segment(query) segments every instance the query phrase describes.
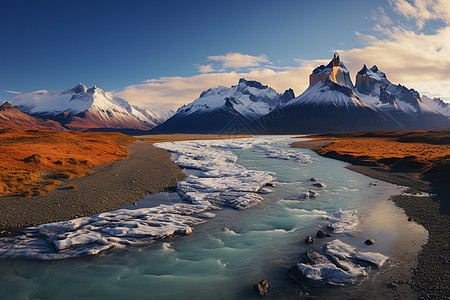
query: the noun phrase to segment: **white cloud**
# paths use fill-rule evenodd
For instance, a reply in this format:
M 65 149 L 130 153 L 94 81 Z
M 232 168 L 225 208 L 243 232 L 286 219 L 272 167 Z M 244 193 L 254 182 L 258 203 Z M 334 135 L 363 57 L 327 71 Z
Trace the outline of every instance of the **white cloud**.
M 401 15 L 406 17 L 411 20 L 415 21 L 416 25 L 418 29 L 423 29 L 427 21 L 434 20 L 440 20 L 444 22 L 448 25 L 450 22 L 450 0 L 415 0 L 411 1 L 401 0 L 389 0 L 390 5 L 395 11 Z
M 385 11 L 382 7 L 378 7 L 378 11 L 373 13 L 372 15 L 372 19 L 378 24 L 385 25 L 392 25 L 393 23 L 393 21 L 386 15 Z
M 338 50 L 354 81 L 357 71 L 365 64 L 370 67 L 375 64 L 386 73 L 391 82 L 405 85 L 431 97 L 439 97 L 445 101 L 450 102 L 450 46 L 450 0 L 425 1 L 421 0 L 408 1 L 402 0 L 389 0 L 392 7 L 397 13 L 414 21 L 417 28 L 405 28 L 403 24 L 395 26 L 383 9 L 379 9 L 372 17 L 377 22 L 374 31 L 378 36 L 355 32 L 358 39 L 363 42 L 366 46 L 359 48 Z M 203 90 L 221 85 L 227 86 L 236 85 L 240 77 L 259 81 L 274 88 L 280 93 L 289 88 L 293 88 L 297 96 L 307 88 L 309 81 L 309 76 L 314 68 L 322 64 L 327 64 L 332 55 L 327 59 L 307 60 L 298 59 L 294 60 L 301 66 L 280 68 L 272 64 L 266 55 L 255 56 L 233 52 L 223 55 L 209 56 L 208 59 L 217 65 L 209 64 L 198 66 L 200 74 L 189 77 L 165 77 L 147 80 L 143 83 L 129 86 L 117 94 L 133 103 L 150 109 L 167 108 L 175 109 L 196 99 Z M 440 20 L 448 25 L 428 35 L 414 30 L 422 30 L 428 20 Z
M 222 64 L 222 68 L 228 68 L 237 69 L 249 67 L 258 67 L 264 65 L 271 64 L 271 63 L 266 55 L 255 56 L 244 54 L 232 52 L 224 55 L 210 56 L 207 59 L 218 62 Z
M 211 64 L 207 64 L 209 65 L 199 65 L 198 67 L 198 71 L 201 73 L 210 73 L 215 71 L 215 70 Z
M 226 86 L 237 85 L 239 78 L 245 78 L 248 80 L 257 80 L 272 87 L 279 92 L 283 92 L 286 89 L 293 88 L 296 94 L 302 92 L 307 88 L 310 74 L 312 70 L 310 67 L 301 66 L 297 67 L 284 68 L 280 70 L 264 69 L 252 70 L 248 72 L 232 72 L 201 74 L 189 77 L 164 77 L 156 79 L 150 79 L 141 84 L 132 85 L 115 94 L 135 104 L 151 109 L 170 108 L 175 109 L 198 98 L 201 92 L 209 88 L 216 87 L 220 85 Z
M 21 94 L 22 92 L 10 90 L 1 90 L 4 92 L 14 94 Z

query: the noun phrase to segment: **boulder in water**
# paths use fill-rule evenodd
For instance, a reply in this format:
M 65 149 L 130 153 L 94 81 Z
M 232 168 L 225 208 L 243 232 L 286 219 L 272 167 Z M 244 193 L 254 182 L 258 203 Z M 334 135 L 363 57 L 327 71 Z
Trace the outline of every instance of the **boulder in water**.
M 365 242 L 366 245 L 371 245 L 375 244 L 375 243 L 374 239 L 367 239 Z
M 310 244 L 314 243 L 314 239 L 310 236 L 306 236 L 305 241 L 306 244 Z
M 318 230 L 316 234 L 317 239 L 318 238 L 331 237 L 332 237 L 332 235 L 328 233 L 321 231 L 323 230 Z
M 312 184 L 314 185 L 313 186 L 321 188 L 326 188 L 326 184 L 325 184 L 321 182 L 316 182 Z
M 262 281 L 258 283 L 255 287 L 256 288 L 258 293 L 261 297 L 265 295 L 267 293 L 269 286 L 268 282 L 266 280 L 262 280 Z

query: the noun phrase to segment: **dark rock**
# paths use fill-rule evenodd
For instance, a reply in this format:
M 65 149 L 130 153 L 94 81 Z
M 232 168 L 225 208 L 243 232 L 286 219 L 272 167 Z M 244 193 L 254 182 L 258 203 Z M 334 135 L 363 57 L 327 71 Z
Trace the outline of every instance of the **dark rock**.
M 365 242 L 366 245 L 371 245 L 375 244 L 375 243 L 374 239 L 367 239 Z
M 244 78 L 240 78 L 239 80 L 239 84 L 242 83 L 250 87 L 256 88 L 259 89 L 267 89 L 268 87 L 267 85 L 263 85 L 259 82 L 257 81 L 253 81 L 245 80 Z
M 310 236 L 306 236 L 305 241 L 306 244 L 310 244 L 314 243 L 314 239 Z
M 332 237 L 332 235 L 322 231 L 323 230 L 318 230 L 316 234 L 317 239 L 318 238 L 331 237 Z
M 288 102 L 289 101 L 294 98 L 295 98 L 295 96 L 294 92 L 290 87 L 287 91 L 286 89 L 285 91 L 281 96 L 281 102 L 284 103 Z
M 412 221 L 412 218 L 410 217 L 408 217 L 408 221 Z
M 313 183 L 313 187 L 314 186 L 322 188 L 326 188 L 326 184 L 319 182 L 315 182 L 317 183 Z
M 311 176 L 310 181 L 315 182 L 317 181 L 317 179 L 313 177 L 312 178 Z
M 274 187 L 275 185 L 275 184 L 271 182 L 268 182 L 264 185 L 267 186 Z
M 35 163 L 37 164 L 42 163 L 43 157 L 41 155 L 37 154 L 34 154 L 22 160 L 25 162 L 28 163 Z
M 267 293 L 269 286 L 268 282 L 266 280 L 262 280 L 262 281 L 258 283 L 255 287 L 257 290 L 257 291 L 261 297 L 265 295 Z
M 314 198 L 319 196 L 319 193 L 315 192 L 316 191 L 309 190 L 309 192 L 306 192 L 302 194 L 302 198 Z

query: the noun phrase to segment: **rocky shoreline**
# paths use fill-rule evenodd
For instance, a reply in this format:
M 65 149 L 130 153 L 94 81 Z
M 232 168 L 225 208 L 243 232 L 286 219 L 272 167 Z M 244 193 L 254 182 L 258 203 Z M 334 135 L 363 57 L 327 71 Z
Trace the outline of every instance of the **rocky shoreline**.
M 401 185 L 410 187 L 412 192 L 419 191 L 437 193 L 433 196 L 397 195 L 390 198 L 398 206 L 403 209 L 408 217 L 425 227 L 429 234 L 428 242 L 423 247 L 418 256 L 418 266 L 412 270 L 412 279 L 411 286 L 421 294 L 421 299 L 445 299 L 450 297 L 450 234 L 448 229 L 450 225 L 450 217 L 448 213 L 446 199 L 448 195 L 445 183 L 432 177 L 425 177 L 423 173 L 416 170 L 406 170 L 402 172 L 389 168 L 376 165 L 367 165 L 365 160 L 346 154 L 341 156 L 333 151 L 332 153 L 319 153 L 324 156 L 352 163 L 347 168 L 373 178 Z M 334 140 L 327 139 L 293 142 L 292 147 L 309 149 L 318 152 L 316 148 L 330 143 Z
M 66 180 L 60 187 L 47 195 L 31 197 L 10 196 L 0 197 L 0 231 L 3 236 L 13 235 L 22 228 L 94 215 L 98 213 L 114 210 L 137 201 L 148 194 L 158 193 L 168 188 L 175 186 L 177 182 L 184 179 L 185 175 L 181 169 L 171 161 L 170 155 L 167 151 L 160 149 L 145 141 L 137 141 L 131 145 L 131 151 L 128 158 L 114 162 L 101 165 L 93 169 L 91 175 Z

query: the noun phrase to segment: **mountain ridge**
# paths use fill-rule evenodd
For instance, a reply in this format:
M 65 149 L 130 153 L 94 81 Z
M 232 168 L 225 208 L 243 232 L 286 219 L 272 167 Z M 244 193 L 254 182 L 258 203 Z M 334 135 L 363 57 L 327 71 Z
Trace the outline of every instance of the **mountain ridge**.
M 179 108 L 175 114 L 165 122 L 152 130 L 153 132 L 204 133 L 237 133 L 243 130 L 250 131 L 262 131 L 261 125 L 257 121 L 269 112 L 275 110 L 295 96 L 293 90 L 289 89 L 282 93 L 278 93 L 272 88 L 255 81 L 248 80 L 240 78 L 237 85 L 229 87 L 219 86 L 215 88 L 210 88 L 200 94 L 199 98 L 190 103 Z
M 67 130 L 58 123 L 54 121 L 36 118 L 24 113 L 20 111 L 14 107 L 8 102 L 4 102 L 0 107 L 0 128 L 10 128 L 32 130 L 57 130 L 62 131 Z
M 310 86 L 296 98 L 292 89 L 287 90 L 281 95 L 268 86 L 256 81 L 252 81 L 241 78 L 237 86 L 211 88 L 201 93 L 199 98 L 190 103 L 179 108 L 176 114 L 152 131 L 156 132 L 213 133 L 227 132 L 260 134 L 307 133 L 358 131 L 424 129 L 450 128 L 450 120 L 437 111 L 427 106 L 422 100 L 419 93 L 400 84 L 392 84 L 384 73 L 375 65 L 369 69 L 365 64 L 356 75 L 356 82 L 354 86 L 349 72 L 340 58 L 338 53 L 334 53 L 333 57 L 329 63 L 315 68 L 309 76 Z M 254 101 L 256 91 L 265 91 L 265 95 L 272 95 L 267 101 Z
M 166 120 L 149 111 L 130 104 L 124 99 L 114 96 L 110 93 L 106 92 L 94 85 L 88 88 L 84 85 L 80 83 L 73 88 L 59 91 L 53 90 L 41 90 L 17 96 L 10 100 L 11 104 L 21 111 L 35 117 L 51 119 L 60 123 L 65 127 L 72 130 L 86 130 L 102 128 L 117 129 L 117 130 L 128 129 L 145 131 L 151 129 Z

